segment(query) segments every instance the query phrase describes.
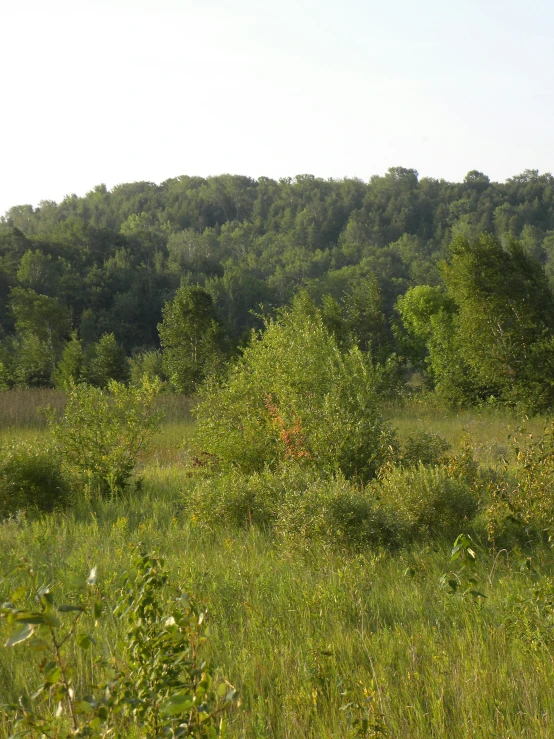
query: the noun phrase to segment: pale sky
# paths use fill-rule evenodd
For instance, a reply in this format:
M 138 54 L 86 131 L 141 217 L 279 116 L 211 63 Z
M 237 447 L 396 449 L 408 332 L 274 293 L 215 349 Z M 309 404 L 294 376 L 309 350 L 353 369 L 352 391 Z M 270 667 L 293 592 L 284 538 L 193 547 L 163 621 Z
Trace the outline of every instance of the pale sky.
M 469 170 L 477 169 L 499 181 L 528 169 L 554 171 L 553 123 L 554 119 L 554 4 L 549 0 L 340 0 L 6 0 L 0 0 L 2 39 L 0 46 L 1 107 L 0 112 L 0 214 L 13 205 L 60 199 L 73 192 L 81 196 L 96 185 L 146 180 L 156 182 L 183 174 L 204 176 L 228 173 L 278 178 L 304 173 L 337 178 L 354 175 L 365 180 L 394 166 L 416 168 L 421 175 L 460 181 Z

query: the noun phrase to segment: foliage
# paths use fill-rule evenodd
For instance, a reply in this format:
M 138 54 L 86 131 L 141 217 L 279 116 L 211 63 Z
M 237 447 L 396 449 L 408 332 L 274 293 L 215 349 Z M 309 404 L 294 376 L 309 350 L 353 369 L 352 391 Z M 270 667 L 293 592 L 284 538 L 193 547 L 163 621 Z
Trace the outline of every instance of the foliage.
M 210 294 L 199 287 L 181 287 L 177 292 L 174 300 L 166 304 L 163 311 L 163 320 L 158 327 L 163 353 L 162 365 L 174 388 L 179 392 L 189 394 L 194 393 L 205 378 L 216 373 L 222 361 L 221 344 L 221 330 Z
M 288 486 L 275 526 L 277 534 L 290 544 L 306 548 L 317 542 L 348 552 L 361 552 L 384 546 L 393 549 L 401 545 L 403 540 L 402 524 L 394 510 L 383 507 L 375 499 L 370 488 L 354 484 L 339 473 L 329 478 L 315 477 L 305 481 L 303 486 Z
M 222 473 L 207 475 L 197 480 L 192 490 L 188 491 L 183 501 L 184 508 L 190 515 L 194 524 L 210 530 L 220 530 L 227 527 L 238 529 L 254 526 L 270 531 L 274 526 L 281 505 L 287 491 L 286 486 L 289 476 L 266 470 L 247 475 L 235 470 Z
M 108 387 L 110 381 L 125 383 L 129 378 L 129 365 L 124 350 L 117 342 L 114 333 L 105 334 L 94 344 L 90 347 L 87 356 L 86 376 L 91 385 L 102 388 Z
M 75 580 L 71 589 L 77 594 L 76 602 L 58 605 L 50 588 L 37 586 L 37 573 L 23 563 L 27 581 L 16 589 L 0 610 L 12 632 L 5 645 L 9 648 L 26 643 L 29 649 L 44 656 L 38 666 L 42 684 L 32 696 L 22 696 L 16 704 L 5 707 L 17 737 L 40 735 L 58 739 L 74 736 L 105 737 L 115 732 L 121 736 L 135 726 L 148 737 L 172 736 L 211 739 L 225 734 L 224 714 L 236 699 L 236 690 L 226 682 L 214 685 L 209 665 L 201 658 L 208 635 L 206 611 L 183 592 L 171 602 L 168 596 L 168 578 L 163 561 L 141 550 L 135 559 L 136 573 L 128 576 L 113 615 L 126 633 L 117 653 L 95 659 L 95 678 L 83 687 L 76 678 L 74 651 L 76 646 L 88 654 L 101 638 L 98 626 L 109 605 L 96 584 L 96 567 L 86 581 Z
M 64 329 L 59 335 L 64 342 L 72 326 L 86 347 L 112 332 L 129 357 L 140 347 L 149 351 L 158 348 L 157 326 L 162 319 L 163 305 L 172 300 L 180 286 L 204 289 L 212 297 L 215 316 L 232 351 L 252 328 L 260 328 L 259 306 L 286 306 L 300 287 L 307 286 L 319 306 L 328 294 L 335 303 L 326 314 L 330 326 L 340 311 L 338 345 L 353 341 L 363 350 L 371 346 L 374 359 L 383 363 L 391 351 L 407 356 L 408 346 L 393 342 L 390 330 L 396 299 L 416 286 L 437 287 L 441 278 L 438 266 L 454 236 L 488 233 L 503 243 L 513 236 L 520 239 L 523 251 L 537 258 L 551 281 L 554 274 L 554 211 L 551 195 L 554 178 L 530 169 L 504 183 L 492 183 L 486 175 L 473 171 L 460 183 L 418 177 L 416 170 L 396 167 L 366 183 L 356 179 L 328 180 L 308 175 L 276 180 L 228 175 L 205 178 L 180 176 L 157 185 L 149 182 L 121 184 L 110 190 L 101 184 L 81 198 L 71 195 L 58 204 L 45 200 L 36 208 L 26 204 L 13 207 L 0 222 L 0 339 L 10 348 L 17 332 L 13 307 L 22 300 L 29 306 L 40 303 L 48 310 L 37 312 L 38 317 L 62 308 Z M 458 383 L 465 371 L 440 386 L 451 403 L 478 401 L 488 388 L 478 383 L 479 398 Z M 51 373 L 61 354 L 61 344 L 49 362 L 50 372 L 18 372 L 17 383 L 52 384 Z M 531 391 L 532 404 L 545 406 L 550 392 L 541 380 Z M 530 359 L 539 369 L 545 356 L 552 366 L 552 350 L 547 340 L 541 351 Z M 501 283 L 503 260 L 494 266 L 491 285 Z M 441 378 L 450 364 L 439 367 Z
M 450 261 L 443 264 L 442 270 L 446 289 L 423 286 L 413 288 L 397 301 L 397 307 L 408 335 L 404 343 L 409 357 L 420 365 L 426 351 L 425 362 L 438 393 L 451 404 L 472 403 L 494 399 L 535 410 L 548 408 L 554 399 L 552 377 L 554 362 L 554 297 L 541 265 L 517 242 L 510 240 L 506 249 L 493 235 L 481 234 L 474 239 L 457 235 L 450 247 Z
M 521 426 L 512 437 L 515 455 L 515 459 L 512 464 L 506 460 L 495 483 L 489 488 L 490 504 L 487 513 L 490 537 L 494 540 L 502 539 L 508 532 L 527 538 L 546 538 L 550 540 L 554 535 L 554 421 L 550 420 L 546 425 L 542 434 L 535 438 Z
M 374 494 L 384 508 L 393 510 L 398 517 L 404 529 L 405 542 L 411 539 L 438 539 L 445 536 L 450 537 L 468 525 L 477 513 L 480 501 L 476 492 L 464 479 L 452 476 L 448 468 L 443 466 L 426 466 L 420 463 L 417 467 L 392 467 L 385 475 L 372 485 Z
M 452 447 L 446 440 L 436 433 L 425 431 L 420 431 L 407 436 L 404 440 L 398 455 L 397 460 L 400 465 L 414 467 L 420 464 L 428 466 L 437 465 L 445 461 L 445 454 Z
M 151 381 L 157 380 L 161 383 L 168 383 L 168 377 L 163 368 L 163 359 L 161 351 L 157 350 L 146 350 L 129 359 L 130 371 L 130 381 L 132 385 L 140 385 L 145 375 Z
M 475 600 L 488 597 L 480 590 L 478 590 L 479 584 L 476 565 L 477 561 L 477 557 L 476 546 L 470 534 L 462 533 L 456 539 L 453 545 L 450 558 L 452 564 L 457 563 L 459 568 L 444 574 L 441 578 L 441 584 L 448 587 L 450 593 L 461 597 L 470 596 Z
M 160 385 L 145 378 L 141 386 L 127 387 L 114 381 L 109 382 L 107 390 L 83 384 L 74 386 L 69 392 L 65 410 L 61 418 L 51 414 L 50 425 L 64 462 L 71 474 L 82 483 L 87 494 L 113 497 L 121 494 L 129 485 L 140 454 L 159 425 L 159 417 L 154 408 L 155 401 Z
M 209 666 L 201 657 L 208 637 L 207 610 L 201 607 L 187 593 L 180 593 L 169 615 L 159 597 L 159 591 L 167 585 L 168 575 L 163 569 L 163 561 L 142 552 L 137 559 L 137 579 L 128 578 L 124 587 L 123 596 L 114 613 L 126 620 L 126 669 L 119 681 L 119 686 L 124 692 L 134 724 L 149 730 L 155 736 L 166 736 L 169 728 L 177 736 L 215 737 L 220 735 L 226 724 L 220 715 L 237 696 L 236 689 L 224 682 L 215 688 Z
M 376 372 L 368 358 L 355 348 L 344 354 L 339 351 L 335 340 L 325 327 L 319 312 L 304 294 L 295 299 L 290 310 L 281 312 L 277 319 L 267 319 L 265 333 L 255 334 L 235 366 L 231 368 L 228 379 L 220 385 L 210 384 L 204 388 L 196 412 L 199 421 L 197 443 L 201 450 L 215 456 L 224 468 L 236 468 L 248 473 L 262 470 L 266 465 L 273 467 L 282 461 L 291 460 L 329 470 L 341 471 L 348 477 L 356 476 L 365 479 L 375 475 L 388 453 L 392 434 L 379 416 L 376 386 Z
M 69 484 L 63 473 L 61 459 L 57 449 L 51 444 L 40 443 L 36 441 L 4 443 L 0 445 L 0 521 L 19 512 L 52 511 L 56 507 L 65 505 L 69 499 Z
M 55 387 L 61 390 L 69 391 L 73 385 L 78 384 L 84 381 L 86 376 L 85 359 L 85 354 L 80 340 L 75 332 L 73 332 L 70 340 L 65 345 L 64 349 L 53 376 Z

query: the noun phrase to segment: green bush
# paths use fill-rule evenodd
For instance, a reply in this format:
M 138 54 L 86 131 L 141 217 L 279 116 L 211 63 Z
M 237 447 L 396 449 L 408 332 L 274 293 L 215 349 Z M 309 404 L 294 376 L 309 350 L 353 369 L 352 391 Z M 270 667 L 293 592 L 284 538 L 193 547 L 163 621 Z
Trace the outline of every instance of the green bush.
M 444 460 L 444 455 L 450 448 L 450 444 L 443 438 L 439 435 L 432 432 L 420 431 L 412 434 L 404 440 L 399 453 L 398 461 L 402 466 L 435 465 Z
M 236 469 L 211 476 L 199 481 L 185 500 L 185 508 L 191 515 L 194 522 L 203 527 L 213 530 L 222 527 L 245 528 L 254 525 L 264 529 L 271 529 L 276 521 L 279 507 L 286 493 L 285 478 L 268 470 L 250 475 L 245 475 Z
M 0 449 L 0 520 L 21 511 L 51 511 L 56 507 L 67 503 L 69 496 L 69 485 L 63 473 L 60 455 L 52 444 L 37 441 L 2 445 Z
M 196 524 L 211 530 L 228 527 L 239 528 L 254 526 L 273 531 L 287 542 L 303 545 L 313 541 L 321 541 L 332 546 L 352 550 L 382 545 L 393 546 L 399 541 L 401 532 L 394 512 L 381 508 L 362 486 L 346 480 L 342 474 L 322 476 L 312 467 L 288 463 L 273 471 L 268 469 L 252 475 L 245 475 L 236 471 L 213 476 L 200 481 L 186 500 L 185 506 Z
M 74 386 L 69 392 L 64 413 L 60 418 L 50 416 L 50 425 L 65 465 L 70 474 L 83 485 L 88 494 L 97 494 L 114 497 L 122 493 L 129 485 L 140 454 L 159 424 L 159 416 L 153 407 L 159 390 L 159 383 L 145 379 L 140 387 L 127 387 L 114 381 L 109 382 L 107 390 L 83 384 Z
M 428 467 L 420 463 L 417 467 L 392 467 L 385 476 L 371 485 L 374 494 L 384 508 L 394 513 L 402 524 L 406 539 L 429 538 L 433 539 L 446 537 L 453 538 L 471 522 L 479 509 L 479 496 L 474 486 L 462 475 L 458 475 L 447 467 L 441 466 Z
M 510 463 L 506 462 L 497 479 L 489 486 L 490 504 L 486 512 L 490 537 L 495 540 L 517 538 L 547 539 L 551 541 L 554 536 L 554 421 L 550 421 L 541 435 L 534 439 L 522 428 L 512 439 L 515 449 L 515 458 Z
M 146 350 L 141 352 L 129 360 L 130 372 L 130 383 L 135 386 L 140 386 L 145 376 L 151 381 L 159 381 L 162 387 L 167 386 L 168 382 L 168 377 L 163 370 L 162 361 L 162 353 L 158 350 L 154 349 L 152 350 Z
M 370 488 L 355 484 L 345 479 L 341 473 L 328 478 L 316 478 L 305 481 L 305 488 L 289 488 L 280 508 L 275 526 L 276 533 L 289 542 L 303 546 L 318 541 L 340 549 L 352 552 L 380 546 L 395 547 L 401 543 L 403 534 L 401 524 L 395 512 L 383 507 L 372 497 Z
M 300 295 L 289 310 L 280 312 L 276 320 L 267 320 L 265 333 L 255 335 L 223 385 L 211 384 L 205 387 L 196 410 L 198 420 L 197 445 L 201 451 L 215 456 L 224 469 L 236 468 L 245 473 L 259 472 L 266 467 L 274 469 L 281 463 L 291 461 L 311 465 L 322 471 L 340 471 L 347 477 L 372 478 L 388 456 L 393 434 L 380 417 L 377 384 L 377 373 L 368 357 L 356 348 L 343 355 L 334 338 L 324 326 L 320 313 L 305 295 Z

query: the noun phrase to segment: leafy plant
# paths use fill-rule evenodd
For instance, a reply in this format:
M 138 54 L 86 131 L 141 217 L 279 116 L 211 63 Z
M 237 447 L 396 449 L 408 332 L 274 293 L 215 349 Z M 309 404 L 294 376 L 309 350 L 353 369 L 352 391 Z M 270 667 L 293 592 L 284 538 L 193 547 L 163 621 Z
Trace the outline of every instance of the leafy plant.
M 95 663 L 95 679 L 80 685 L 76 678 L 74 651 L 76 647 L 89 652 L 102 637 L 97 625 L 107 609 L 106 601 L 96 584 L 96 567 L 85 581 L 74 580 L 72 587 L 79 595 L 75 603 L 57 605 L 52 590 L 37 587 L 37 573 L 25 563 L 21 567 L 27 576 L 26 584 L 17 588 L 0 610 L 12 633 L 5 644 L 10 648 L 26 643 L 31 650 L 44 656 L 38 666 L 41 684 L 31 696 L 22 696 L 16 704 L 4 706 L 17 737 L 45 736 L 51 739 L 66 739 L 71 736 L 106 737 L 127 735 L 131 726 L 139 728 L 145 737 L 196 737 L 200 739 L 214 739 L 225 734 L 225 713 L 237 699 L 237 691 L 225 681 L 214 684 L 210 667 L 201 656 L 209 632 L 206 621 L 207 611 L 182 592 L 168 603 L 167 592 L 172 592 L 161 560 L 139 549 L 135 563 L 137 572 L 128 576 L 113 615 L 124 632 L 117 652 L 109 657 L 99 657 Z M 38 604 L 38 608 L 27 607 L 29 603 Z
M 118 344 L 113 333 L 102 334 L 100 339 L 90 347 L 87 353 L 85 376 L 90 383 L 98 387 L 104 388 L 108 387 L 111 381 L 126 383 L 129 378 L 129 364 L 122 346 Z
M 393 547 L 398 544 L 402 531 L 395 513 L 380 506 L 375 500 L 370 491 L 340 474 L 322 476 L 311 466 L 300 466 L 290 461 L 275 469 L 247 475 L 236 471 L 212 476 L 198 482 L 184 502 L 195 524 L 213 530 L 225 527 L 245 528 L 255 526 L 276 532 L 281 541 L 297 546 L 304 546 L 314 542 L 322 542 L 332 547 L 352 551 L 358 551 L 371 547 L 383 545 Z
M 527 538 L 551 539 L 554 535 L 554 419 L 545 426 L 543 433 L 536 438 L 527 432 L 524 426 L 520 427 L 511 438 L 514 447 L 515 459 L 511 464 L 507 459 L 497 480 L 489 486 L 490 504 L 487 510 L 489 534 L 493 540 L 497 540 L 509 531 L 516 529 Z
M 442 437 L 432 432 L 423 431 L 419 431 L 408 436 L 404 441 L 401 448 L 398 461 L 402 466 L 435 465 L 440 464 L 444 459 L 445 454 L 450 448 L 450 444 Z
M 470 595 L 473 599 L 484 598 L 488 597 L 478 589 L 479 584 L 476 569 L 477 556 L 476 547 L 470 535 L 462 532 L 455 540 L 451 553 L 450 559 L 451 563 L 459 563 L 460 566 L 457 571 L 452 571 L 444 574 L 441 578 L 441 584 L 447 587 L 452 594 L 456 594 L 462 596 Z
M 140 454 L 159 425 L 159 416 L 154 407 L 156 397 L 159 391 L 159 383 L 145 378 L 139 387 L 127 387 L 114 381 L 110 382 L 106 390 L 83 384 L 75 386 L 69 392 L 65 410 L 60 419 L 50 414 L 50 425 L 64 462 L 71 473 L 84 484 L 86 493 L 115 496 L 120 495 L 129 485 Z

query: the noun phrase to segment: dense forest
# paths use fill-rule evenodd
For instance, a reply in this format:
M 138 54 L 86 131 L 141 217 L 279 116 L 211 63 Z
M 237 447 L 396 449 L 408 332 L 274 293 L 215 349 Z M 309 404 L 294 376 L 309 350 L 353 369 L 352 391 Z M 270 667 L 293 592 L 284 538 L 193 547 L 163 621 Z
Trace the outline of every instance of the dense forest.
M 506 255 L 517 238 L 521 254 L 506 266 L 500 253 L 489 261 L 489 275 L 512 270 L 515 280 L 538 264 L 540 273 L 507 288 L 511 295 L 521 289 L 547 296 L 533 340 L 535 344 L 551 334 L 549 281 L 554 281 L 554 177 L 531 169 L 500 184 L 477 171 L 470 171 L 461 184 L 419 177 L 415 170 L 396 167 L 366 183 L 357 179 L 325 180 L 307 174 L 279 180 L 227 175 L 206 178 L 182 176 L 159 184 L 140 182 L 119 185 L 109 191 L 102 184 L 82 197 L 70 195 L 61 202 L 43 201 L 36 209 L 29 205 L 12 207 L 0 222 L 0 385 L 59 386 L 82 365 L 88 381 L 101 385 L 106 374 L 122 380 L 128 372 L 125 356 L 161 370 L 160 333 L 166 358 L 165 370 L 178 390 L 194 390 L 194 371 L 187 369 L 192 381 L 180 385 L 170 357 L 177 313 L 200 316 L 201 333 L 210 336 L 210 364 L 232 354 L 252 329 L 262 327 L 262 318 L 288 303 L 304 287 L 338 338 L 372 351 L 382 363 L 393 354 L 425 367 L 430 378 L 441 385 L 437 372 L 438 339 L 416 329 L 413 304 L 423 296 L 409 291 L 426 285 L 426 295 L 437 310 L 458 314 L 464 291 L 455 275 L 449 280 L 442 265 L 452 257 L 451 241 L 471 243 L 488 233 Z M 492 382 L 484 369 L 470 388 L 444 391 L 450 399 L 498 394 L 498 372 Z M 511 383 L 511 364 L 500 383 Z

